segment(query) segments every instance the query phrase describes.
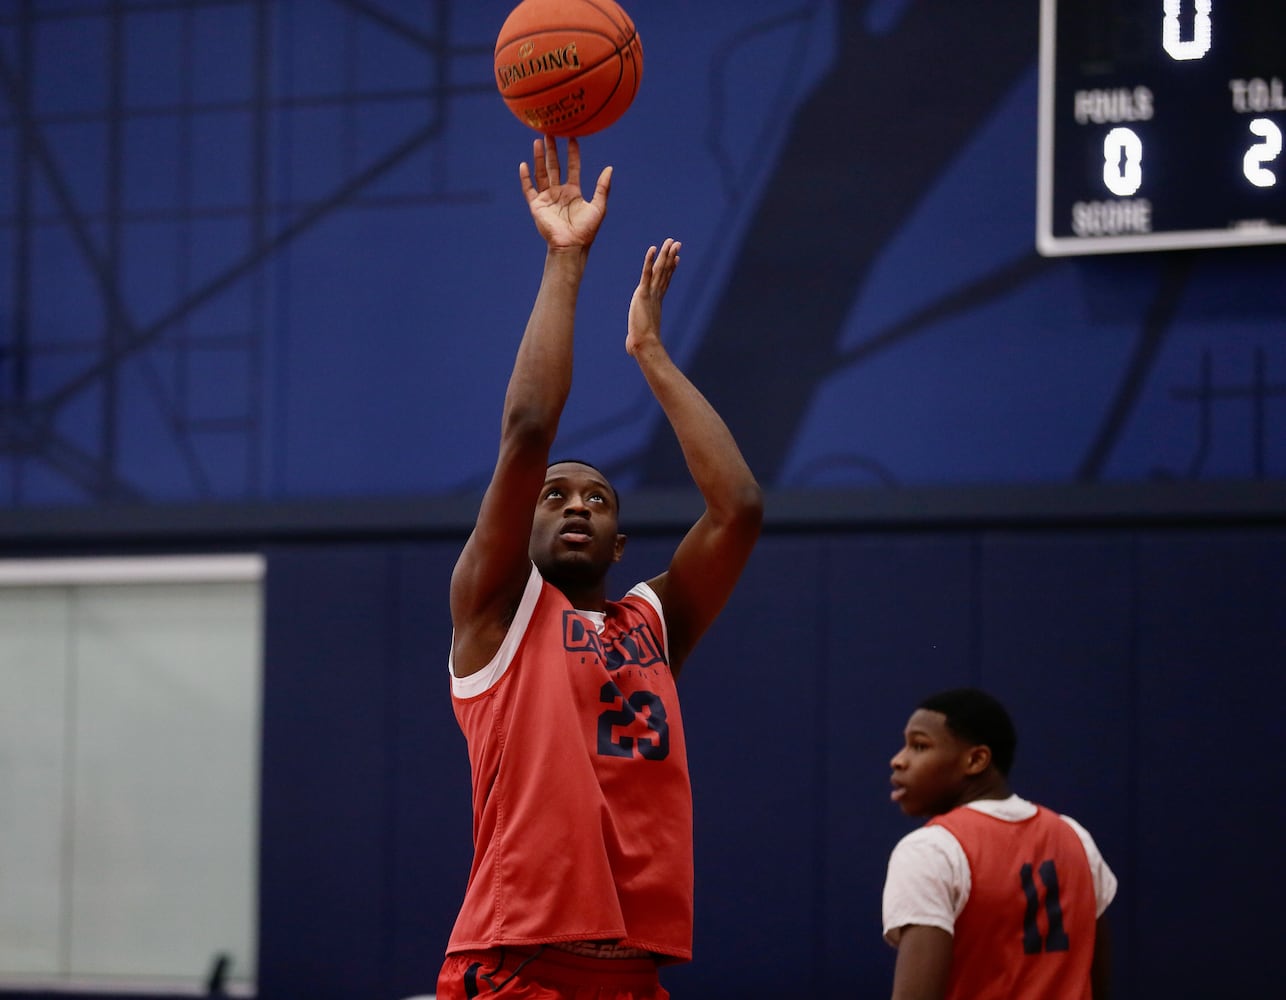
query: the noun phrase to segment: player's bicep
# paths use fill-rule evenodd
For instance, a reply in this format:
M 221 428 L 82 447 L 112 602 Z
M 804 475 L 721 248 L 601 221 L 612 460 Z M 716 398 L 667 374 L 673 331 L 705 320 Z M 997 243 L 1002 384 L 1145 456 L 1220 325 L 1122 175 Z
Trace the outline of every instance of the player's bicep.
M 1091 969 L 1092 1000 L 1107 1000 L 1110 994 L 1111 974 L 1111 944 L 1110 929 L 1106 914 L 1099 917 L 1096 923 L 1095 943 Z
M 941 928 L 914 924 L 902 927 L 900 931 L 892 994 L 893 1000 L 941 1000 L 945 995 L 950 972 L 954 941 L 952 935 Z
M 687 655 L 724 607 L 744 569 L 759 534 L 759 520 L 755 518 L 719 525 L 708 514 L 704 514 L 681 541 L 666 572 L 649 582 L 657 593 L 665 610 L 673 670 L 678 671 Z
M 516 548 L 509 539 L 502 538 L 480 525 L 475 527 L 461 551 L 451 577 L 450 604 L 453 626 L 458 629 L 466 628 L 477 618 L 494 616 L 495 609 L 514 602 L 521 593 L 522 584 L 530 565 L 526 550 Z
M 510 616 L 520 599 L 530 571 L 529 548 L 533 508 L 545 471 L 543 457 L 534 462 L 521 456 L 507 456 L 503 454 L 480 505 L 478 519 L 453 569 L 450 591 L 450 607 L 455 634 L 456 670 L 462 676 L 486 663 L 498 647 Z

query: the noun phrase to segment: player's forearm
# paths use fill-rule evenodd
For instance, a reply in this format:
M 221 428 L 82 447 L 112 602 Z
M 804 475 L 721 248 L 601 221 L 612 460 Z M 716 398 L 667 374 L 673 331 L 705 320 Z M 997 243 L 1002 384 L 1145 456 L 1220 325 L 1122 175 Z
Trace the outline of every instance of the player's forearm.
M 946 995 L 952 962 L 954 942 L 953 935 L 940 928 L 920 925 L 909 925 L 901 929 L 893 983 L 892 1000 L 941 1000 Z
M 503 420 L 503 432 L 545 433 L 551 443 L 571 387 L 576 304 L 588 254 L 588 248 L 564 252 L 548 251 L 541 283 L 518 350 L 506 393 Z
M 640 349 L 634 357 L 674 432 L 696 486 L 702 494 L 711 518 L 722 523 L 751 519 L 757 524 L 762 515 L 762 493 L 729 428 L 705 397 L 674 363 L 663 346 L 658 342 Z
M 1093 1000 L 1108 1000 L 1111 990 L 1111 948 L 1110 931 L 1106 914 L 1102 914 L 1098 919 L 1096 927 L 1096 936 L 1091 968 L 1091 984 Z

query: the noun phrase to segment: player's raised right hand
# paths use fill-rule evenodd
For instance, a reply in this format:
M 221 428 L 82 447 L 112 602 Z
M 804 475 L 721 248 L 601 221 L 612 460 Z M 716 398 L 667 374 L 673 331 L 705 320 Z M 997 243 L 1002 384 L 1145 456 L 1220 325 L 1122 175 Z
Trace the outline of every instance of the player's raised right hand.
M 584 250 L 591 245 L 606 214 L 612 171 L 610 165 L 600 172 L 591 201 L 585 201 L 581 191 L 581 170 L 579 144 L 573 136 L 567 142 L 567 180 L 562 181 L 556 140 L 551 135 L 533 141 L 533 164 L 521 163 L 519 169 L 522 189 L 539 232 L 553 251 Z

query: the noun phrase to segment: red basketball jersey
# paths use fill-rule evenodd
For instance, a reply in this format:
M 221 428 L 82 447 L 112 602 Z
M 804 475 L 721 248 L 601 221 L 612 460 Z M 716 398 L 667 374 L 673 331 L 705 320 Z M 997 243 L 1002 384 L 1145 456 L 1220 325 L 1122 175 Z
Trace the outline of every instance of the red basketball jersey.
M 1075 831 L 1056 814 L 1040 806 L 1030 819 L 1013 823 L 964 806 L 928 821 L 946 828 L 958 839 L 970 866 L 971 886 L 968 899 L 956 922 L 948 1000 L 1091 1000 L 1091 969 L 1095 940 L 1097 914 L 1093 880 L 1085 850 Z
M 534 575 L 512 628 L 522 632 L 505 672 L 488 689 L 470 697 L 452 696 L 456 716 L 467 740 L 472 770 L 475 854 L 465 897 L 447 951 L 577 940 L 609 940 L 658 953 L 664 962 L 691 958 L 693 870 L 691 791 L 677 690 L 666 658 L 662 618 L 648 600 L 633 593 L 607 606 L 601 632 L 555 588 Z

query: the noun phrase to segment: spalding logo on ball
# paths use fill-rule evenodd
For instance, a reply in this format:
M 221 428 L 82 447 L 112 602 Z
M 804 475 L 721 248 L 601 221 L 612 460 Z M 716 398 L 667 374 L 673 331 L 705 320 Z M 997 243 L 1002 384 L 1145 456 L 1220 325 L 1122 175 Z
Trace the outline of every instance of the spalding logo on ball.
M 558 136 L 582 136 L 597 132 L 616 122 L 630 106 L 639 90 L 643 61 L 641 41 L 632 20 L 614 0 L 523 0 L 506 19 L 498 35 L 494 55 L 497 86 L 508 108 L 522 123 L 543 134 Z

